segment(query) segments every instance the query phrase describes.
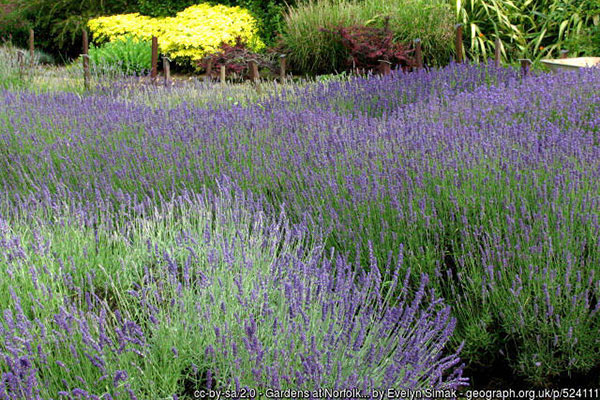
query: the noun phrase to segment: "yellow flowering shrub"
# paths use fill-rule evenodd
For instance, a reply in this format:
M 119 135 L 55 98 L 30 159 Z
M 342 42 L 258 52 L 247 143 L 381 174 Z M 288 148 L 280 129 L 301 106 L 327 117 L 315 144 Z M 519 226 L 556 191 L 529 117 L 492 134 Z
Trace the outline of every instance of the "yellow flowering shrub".
M 94 18 L 88 21 L 88 27 L 92 33 L 94 39 L 99 42 L 113 41 L 128 36 L 132 36 L 141 40 L 149 40 L 154 36 L 159 36 L 159 25 L 157 19 L 135 13 L 133 14 L 125 14 Z
M 222 42 L 230 44 L 235 43 L 236 36 L 247 42 L 250 49 L 257 51 L 265 46 L 257 34 L 257 22 L 248 11 L 239 7 L 229 7 L 221 5 L 211 6 L 207 4 L 200 4 L 189 7 L 178 13 L 175 17 L 153 18 L 136 14 L 126 14 L 95 18 L 87 23 L 95 41 L 114 41 L 126 35 L 131 35 L 143 40 L 149 39 L 153 36 L 157 36 L 160 52 L 177 61 L 200 61 L 205 55 L 217 52 Z

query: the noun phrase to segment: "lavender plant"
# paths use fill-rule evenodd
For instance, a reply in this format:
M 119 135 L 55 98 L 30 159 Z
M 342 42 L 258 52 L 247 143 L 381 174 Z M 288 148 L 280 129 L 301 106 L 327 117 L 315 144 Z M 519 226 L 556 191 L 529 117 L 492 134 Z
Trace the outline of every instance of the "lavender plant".
M 1 220 L 0 263 L 12 279 L 4 282 L 3 315 L 0 319 L 0 397 L 10 399 L 82 398 L 193 398 L 194 391 L 206 388 L 240 390 L 295 389 L 361 389 L 368 393 L 380 387 L 457 389 L 465 384 L 456 354 L 442 354 L 455 325 L 448 307 L 426 289 L 426 277 L 414 297 L 397 277 L 388 291 L 380 291 L 382 280 L 376 267 L 368 274 L 361 274 L 337 254 L 337 274 L 314 236 L 308 237 L 306 224 L 290 224 L 283 213 L 273 219 L 260 212 L 260 201 L 227 184 L 217 194 L 188 192 L 161 203 L 153 215 L 120 221 L 116 211 L 113 228 L 89 220 L 100 216 L 101 210 L 93 206 L 62 202 L 50 194 L 47 203 L 21 208 L 21 215 Z M 58 228 L 48 223 L 54 219 L 60 221 Z M 395 287 L 401 288 L 403 295 L 397 298 Z M 111 235 L 105 243 L 101 235 Z
M 0 56 L 4 61 L 0 63 L 0 88 L 17 88 L 23 86 L 23 77 L 19 67 L 17 52 L 22 50 L 18 49 L 11 45 L 4 42 L 0 47 Z M 25 62 L 25 53 L 23 50 L 23 62 Z
M 456 326 L 451 342 L 454 348 L 465 342 L 461 355 L 473 365 L 500 358 L 531 382 L 542 385 L 572 374 L 588 374 L 600 365 L 598 304 L 600 252 L 599 198 L 600 104 L 598 70 L 522 78 L 514 71 L 486 66 L 452 65 L 445 69 L 320 84 L 280 91 L 256 102 L 198 107 L 186 102 L 161 108 L 135 101 L 135 90 L 124 95 L 108 92 L 81 96 L 65 93 L 0 92 L 0 181 L 8 217 L 16 219 L 29 204 L 41 203 L 79 215 L 88 227 L 102 226 L 108 237 L 128 237 L 128 222 L 137 218 L 160 218 L 155 210 L 174 196 L 217 189 L 215 182 L 225 177 L 262 199 L 255 208 L 273 218 L 283 206 L 291 223 L 304 226 L 308 236 L 323 236 L 325 250 L 333 247 L 341 257 L 327 259 L 333 272 L 352 270 L 356 281 L 364 281 L 367 288 L 375 278 L 372 266 L 380 265 L 381 289 L 409 271 L 410 296 L 415 296 L 424 272 L 438 295 L 452 303 Z M 87 204 L 94 212 L 70 208 L 71 204 Z M 185 259 L 168 253 L 176 266 Z M 404 246 L 402 263 L 397 263 L 400 245 Z M 423 297 L 424 309 L 436 302 Z M 59 199 L 74 199 L 63 206 Z M 309 258 L 303 264 L 319 265 Z M 113 246 L 107 239 L 102 248 Z M 236 377 L 224 374 L 225 381 Z

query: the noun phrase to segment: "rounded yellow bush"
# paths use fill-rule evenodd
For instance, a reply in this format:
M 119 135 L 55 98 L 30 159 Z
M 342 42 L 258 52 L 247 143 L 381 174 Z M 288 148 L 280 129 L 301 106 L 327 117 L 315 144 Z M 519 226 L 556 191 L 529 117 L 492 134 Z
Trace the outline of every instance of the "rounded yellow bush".
M 188 8 L 178 13 L 175 17 L 153 18 L 136 14 L 126 14 L 95 18 L 88 21 L 88 26 L 92 33 L 94 39 L 98 41 L 112 41 L 130 35 L 145 40 L 150 39 L 153 35 L 158 37 L 160 52 L 179 62 L 192 61 L 198 61 L 206 55 L 217 51 L 223 42 L 230 44 L 235 42 L 236 37 L 241 37 L 248 45 L 250 49 L 257 51 L 264 48 L 264 44 L 257 35 L 257 22 L 248 11 L 239 7 L 229 7 L 221 5 L 212 6 L 205 4 L 199 4 Z

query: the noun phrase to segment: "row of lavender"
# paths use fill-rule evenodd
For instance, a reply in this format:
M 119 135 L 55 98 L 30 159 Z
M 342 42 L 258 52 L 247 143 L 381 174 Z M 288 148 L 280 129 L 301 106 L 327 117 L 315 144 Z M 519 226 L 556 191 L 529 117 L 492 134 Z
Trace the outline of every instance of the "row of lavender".
M 63 145 L 82 155 L 82 142 L 75 146 L 74 136 L 97 143 L 118 139 L 124 126 L 138 126 L 137 122 L 109 119 L 118 125 L 85 127 L 87 117 L 81 112 L 89 106 L 76 97 L 49 96 L 4 92 L 2 151 L 1 263 L 8 276 L 1 284 L 3 312 L 0 347 L 2 354 L 0 398 L 193 398 L 197 389 L 222 388 L 274 389 L 359 388 L 368 393 L 374 388 L 426 388 L 449 389 L 465 386 L 457 355 L 443 350 L 456 324 L 447 307 L 426 289 L 427 277 L 420 276 L 414 293 L 407 289 L 411 273 L 403 270 L 402 260 L 387 265 L 384 275 L 393 279 L 383 283 L 375 257 L 367 275 L 335 253 L 324 252 L 318 232 L 309 232 L 308 223 L 290 224 L 284 214 L 273 213 L 274 205 L 247 197 L 230 182 L 213 193 L 179 187 L 141 193 L 134 190 L 113 190 L 113 184 L 88 171 L 76 172 L 78 161 L 57 149 Z M 125 106 L 105 97 L 91 109 L 99 114 Z M 133 106 L 128 115 L 138 119 L 150 110 Z M 89 141 L 83 152 L 94 152 Z M 38 109 L 30 107 L 41 99 Z M 90 154 L 105 160 L 104 154 Z
M 39 225 L 60 226 L 62 216 L 76 218 L 96 257 L 78 256 L 87 267 L 69 266 L 83 281 L 86 270 L 103 268 L 97 276 L 109 288 L 102 292 L 111 312 L 131 302 L 121 289 L 148 281 L 139 269 L 149 263 L 185 275 L 185 257 L 165 256 L 165 247 L 185 248 L 185 240 L 168 231 L 189 231 L 189 211 L 173 211 L 173 222 L 161 215 L 177 195 L 218 188 L 217 180 L 228 179 L 261 199 L 243 206 L 274 218 L 282 208 L 303 237 L 303 252 L 334 248 L 341 259 L 329 259 L 338 274 L 351 262 L 372 274 L 361 284 L 374 285 L 370 296 L 402 296 L 408 286 L 418 292 L 422 272 L 427 274 L 438 295 L 446 298 L 457 321 L 451 347 L 464 343 L 462 358 L 473 364 L 501 358 L 533 382 L 544 383 L 568 373 L 586 373 L 599 366 L 599 269 L 600 75 L 595 71 L 522 79 L 507 69 L 453 65 L 444 70 L 320 85 L 297 91 L 292 96 L 282 93 L 255 105 L 201 108 L 185 104 L 167 110 L 115 99 L 119 91 L 81 98 L 75 95 L 3 92 L 0 98 L 2 139 L 0 184 L 5 195 L 4 219 L 17 222 L 42 208 Z M 389 376 L 404 386 L 426 385 L 449 366 L 435 359 L 448 335 L 446 316 L 424 308 L 438 305 L 434 299 L 426 301 L 419 321 L 412 321 L 430 348 L 403 361 L 420 366 L 412 377 L 405 367 L 350 369 L 380 385 L 385 382 L 368 371 Z M 130 261 L 122 254 L 154 254 L 156 249 L 141 247 L 136 231 L 153 232 L 153 227 L 138 228 L 141 221 L 161 225 L 160 257 Z M 277 376 L 274 382 L 320 382 L 316 379 L 281 372 L 289 363 L 272 361 L 268 372 L 257 371 L 255 377 Z M 321 268 L 323 260 L 311 264 L 283 246 L 275 254 L 285 260 L 292 256 L 289 276 L 300 269 L 296 262 Z M 336 364 L 322 353 L 321 368 L 302 357 L 304 371 L 314 378 Z M 81 239 L 56 237 L 56 245 L 78 253 L 87 247 Z M 31 280 L 28 270 L 45 262 L 36 249 L 16 275 Z M 160 335 L 182 340 L 180 330 L 172 327 L 174 313 L 167 308 L 163 315 L 168 320 Z M 314 340 L 281 333 L 269 348 Z M 366 329 L 354 338 L 351 348 L 370 359 L 371 349 L 355 338 L 376 332 Z M 376 308 L 363 307 L 365 325 L 386 308 L 375 299 Z M 128 384 L 144 381 L 148 370 L 127 370 Z M 64 301 L 77 301 L 77 284 L 62 286 Z M 370 336 L 374 346 L 382 346 L 379 362 L 391 362 L 386 345 Z M 57 265 L 63 275 L 68 261 L 54 255 L 46 264 Z M 159 296 L 176 282 L 167 276 L 157 285 Z M 220 371 L 233 382 L 236 369 L 225 361 Z M 408 282 L 396 291 L 389 286 L 409 270 Z M 416 351 L 413 342 L 402 340 L 398 352 Z M 148 321 L 151 314 L 130 311 L 132 320 Z M 204 364 L 202 378 L 188 372 L 206 385 L 212 383 Z M 215 247 L 226 248 L 232 239 L 223 236 Z M 318 315 L 327 315 L 328 309 L 319 298 Z M 377 319 L 388 329 L 397 329 L 395 323 Z M 252 348 L 249 337 L 235 348 Z M 191 353 L 199 338 L 187 339 Z M 347 324 L 360 332 L 356 317 Z M 345 326 L 342 319 L 319 318 Z M 36 243 L 45 239 L 26 230 Z M 381 279 L 373 275 L 378 264 L 382 269 Z M 351 353 L 333 349 L 349 361 Z M 308 308 L 310 296 L 299 295 Z M 315 334 L 314 350 L 323 337 Z M 214 347 L 215 337 L 202 337 Z M 284 293 L 299 293 L 303 290 L 282 289 Z M 339 291 L 332 288 L 328 296 L 339 296 Z M 102 314 L 81 305 L 91 315 Z M 459 382 L 448 377 L 448 387 Z M 169 384 L 184 386 L 185 379 Z M 281 319 L 296 315 L 284 312 Z

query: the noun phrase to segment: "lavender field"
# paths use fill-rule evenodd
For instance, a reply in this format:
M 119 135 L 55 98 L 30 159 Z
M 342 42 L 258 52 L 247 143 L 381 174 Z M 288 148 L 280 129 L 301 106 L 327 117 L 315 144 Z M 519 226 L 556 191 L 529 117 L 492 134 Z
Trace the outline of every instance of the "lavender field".
M 600 384 L 600 69 L 553 75 L 535 74 L 524 79 L 513 69 L 453 64 L 443 69 L 283 88 L 259 97 L 194 101 L 188 88 L 131 88 L 117 84 L 86 94 L 3 89 L 0 94 L 0 267 L 5 272 L 0 282 L 0 399 L 193 399 L 203 389 L 242 390 L 258 398 L 267 389 L 382 389 L 393 388 L 463 389 L 487 384 L 483 376 L 509 368 L 511 378 L 535 387 Z

